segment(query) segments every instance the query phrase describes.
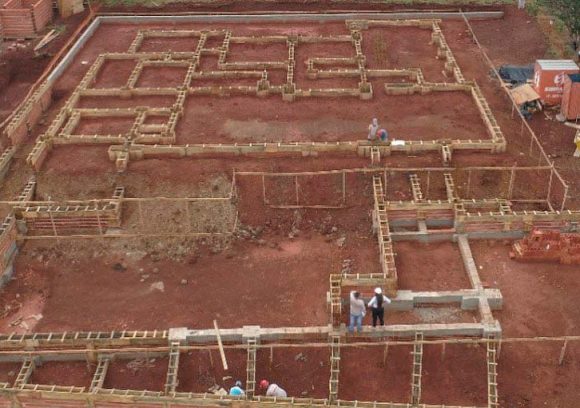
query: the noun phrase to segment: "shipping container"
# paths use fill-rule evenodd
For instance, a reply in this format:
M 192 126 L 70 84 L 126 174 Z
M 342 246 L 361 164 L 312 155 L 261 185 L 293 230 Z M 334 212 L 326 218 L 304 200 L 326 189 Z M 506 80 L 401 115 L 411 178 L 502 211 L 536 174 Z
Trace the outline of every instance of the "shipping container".
M 566 75 L 564 80 L 563 93 L 561 107 L 561 114 L 568 120 L 573 120 L 580 119 L 580 73 L 578 74 L 574 74 Z
M 539 95 L 543 104 L 548 105 L 557 105 L 561 103 L 563 92 L 563 88 L 565 75 L 579 73 L 580 69 L 574 61 L 570 60 L 537 60 L 534 69 L 534 88 Z

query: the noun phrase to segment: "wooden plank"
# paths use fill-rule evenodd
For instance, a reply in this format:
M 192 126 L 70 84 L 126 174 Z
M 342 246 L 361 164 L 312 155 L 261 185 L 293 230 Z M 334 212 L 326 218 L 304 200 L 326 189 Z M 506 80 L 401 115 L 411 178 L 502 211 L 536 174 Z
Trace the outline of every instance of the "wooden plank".
M 226 371 L 228 370 L 228 366 L 222 341 L 218 325 L 216 320 L 213 321 L 213 322 L 215 330 L 221 358 L 224 370 Z

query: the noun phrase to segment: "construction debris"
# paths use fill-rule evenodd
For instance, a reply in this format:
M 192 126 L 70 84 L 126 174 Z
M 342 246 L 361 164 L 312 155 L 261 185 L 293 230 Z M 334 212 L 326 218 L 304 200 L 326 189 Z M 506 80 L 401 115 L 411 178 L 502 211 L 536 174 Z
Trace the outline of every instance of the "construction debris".
M 561 233 L 560 231 L 540 230 L 535 229 L 524 239 L 515 242 L 510 253 L 511 258 L 518 261 L 539 262 L 558 262 L 562 264 L 580 264 L 580 235 L 572 233 Z

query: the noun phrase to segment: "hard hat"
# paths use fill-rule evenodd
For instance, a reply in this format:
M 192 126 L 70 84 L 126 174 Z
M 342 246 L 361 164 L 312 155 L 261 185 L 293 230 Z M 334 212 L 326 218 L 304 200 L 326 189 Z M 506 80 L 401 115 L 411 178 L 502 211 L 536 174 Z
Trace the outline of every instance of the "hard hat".
M 269 382 L 267 380 L 263 379 L 260 383 L 260 387 L 261 389 L 265 389 L 269 387 Z
M 382 294 L 382 289 L 380 287 L 376 287 L 378 288 L 375 288 L 374 293 L 378 295 Z

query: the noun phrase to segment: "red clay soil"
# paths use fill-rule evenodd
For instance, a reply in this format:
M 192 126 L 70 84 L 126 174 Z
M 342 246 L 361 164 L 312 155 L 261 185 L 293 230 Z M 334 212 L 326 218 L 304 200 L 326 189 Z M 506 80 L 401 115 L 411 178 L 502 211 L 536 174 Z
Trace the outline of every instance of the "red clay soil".
M 380 28 L 372 28 L 363 31 L 363 51 L 367 57 L 367 65 L 369 69 L 397 69 L 420 68 L 427 82 L 449 82 L 450 78 L 443 75 L 444 65 L 444 60 L 435 59 L 435 45 L 431 44 L 431 29 L 423 29 L 416 27 L 398 27 L 388 28 L 382 27 Z
M 399 281 L 398 280 L 399 289 L 418 291 L 432 291 L 451 290 L 470 289 L 471 287 L 459 250 L 456 244 L 449 242 L 423 244 L 415 242 L 395 242 L 394 249 Z
M 411 377 L 412 363 L 411 348 L 407 346 L 401 346 L 389 347 L 385 364 L 384 360 L 384 347 L 378 346 L 371 347 L 349 347 L 341 349 L 341 353 L 339 385 L 339 398 L 347 400 L 399 402 L 407 403 L 411 394 Z
M 80 78 L 80 75 L 87 69 L 86 65 L 79 64 L 78 61 L 92 61 L 97 52 L 103 51 L 109 47 L 109 43 L 104 43 L 100 35 L 96 35 L 89 43 L 81 53 L 77 61 L 73 65 L 62 79 L 60 85 L 61 90 L 57 90 L 57 95 L 59 99 L 58 105 L 64 101 L 64 97 L 76 83 L 75 78 Z M 521 156 L 517 147 L 519 142 L 515 141 L 514 149 L 509 148 L 507 154 L 497 155 L 491 157 L 487 155 L 475 154 L 459 154 L 454 156 L 455 165 L 459 166 L 483 164 L 510 165 L 517 161 L 521 164 L 530 164 L 525 156 Z M 452 33 L 459 35 L 461 47 L 466 48 L 475 53 L 477 52 L 473 44 L 465 41 L 464 28 L 456 23 L 449 22 L 445 22 L 444 27 L 445 30 L 451 30 L 450 43 L 454 48 L 454 41 L 457 41 Z M 431 155 L 421 155 L 412 159 L 412 164 L 420 166 L 440 165 L 440 159 L 436 153 Z M 157 102 L 151 101 L 134 100 L 115 102 L 112 107 L 128 106 L 145 103 L 146 104 L 152 103 L 156 105 L 169 106 L 173 99 L 165 97 L 165 101 L 161 100 Z M 409 158 L 397 155 L 385 159 L 385 164 L 392 166 L 409 165 Z M 126 30 L 127 40 L 120 39 L 120 41 L 110 46 L 116 48 L 113 50 L 122 51 L 123 47 L 127 47 L 134 32 L 134 28 Z M 487 70 L 481 64 L 473 65 L 468 69 L 475 69 L 478 76 L 481 76 L 482 80 L 480 83 L 486 92 L 486 85 Z M 261 122 L 257 120 L 253 127 L 255 134 L 259 134 L 259 131 L 268 132 L 267 126 L 268 122 Z M 489 101 L 493 107 L 505 108 L 507 101 L 498 93 L 499 99 Z M 243 135 L 237 125 L 244 122 L 239 120 L 230 123 L 234 133 L 238 138 Z M 510 130 L 520 127 L 512 123 L 511 119 L 502 118 L 509 125 L 504 130 L 507 136 L 511 135 Z M 89 106 L 103 106 L 104 99 L 100 98 L 90 98 Z M 157 164 L 159 163 L 144 164 L 141 166 L 155 168 L 159 166 L 172 166 L 178 161 L 170 161 L 171 164 L 165 163 Z M 318 124 L 310 129 L 303 129 L 308 131 L 324 133 L 326 128 L 333 126 L 332 124 L 325 125 L 321 130 Z M 356 124 L 356 133 L 360 127 L 363 134 L 368 118 L 364 120 L 360 119 L 360 124 Z M 328 26 L 325 25 L 318 28 L 321 32 L 336 30 L 332 25 Z M 85 148 L 84 146 L 70 147 L 70 151 L 75 151 L 83 152 Z M 101 30 L 111 31 L 117 27 L 103 26 Z M 220 138 L 216 139 L 213 134 L 208 140 L 213 141 L 221 141 L 226 139 Z M 299 168 L 303 170 L 308 169 L 310 165 L 305 163 Z M 89 99 L 88 97 L 80 104 L 86 107 Z M 102 149 L 104 162 L 107 163 L 105 149 Z M 213 99 L 220 103 L 224 103 L 225 99 Z M 55 155 L 61 148 L 59 147 L 50 154 Z M 457 123 L 450 124 L 450 128 L 457 128 Z M 210 126 L 216 126 L 216 120 L 210 122 Z M 528 142 L 524 141 L 520 144 L 523 146 L 528 146 Z M 113 164 L 109 162 L 108 168 L 113 170 Z M 337 167 L 344 167 L 346 164 L 337 164 Z M 56 160 L 55 163 L 63 163 L 63 160 Z M 108 98 L 111 102 L 107 102 L 106 105 L 112 104 L 112 99 Z M 278 27 L 277 30 L 284 32 L 283 28 Z M 196 127 L 187 127 L 188 133 L 192 133 L 188 130 Z M 477 118 L 477 123 L 481 124 L 480 118 Z M 477 132 L 478 135 L 485 134 L 485 132 Z M 250 28 L 245 27 L 245 30 L 251 32 Z M 348 130 L 349 134 L 353 134 L 353 130 Z M 496 87 L 496 85 L 490 83 L 489 86 Z M 229 159 L 225 163 L 233 163 Z M 131 162 L 130 169 L 135 165 Z M 342 116 L 342 113 L 337 113 L 338 116 Z M 272 27 L 268 27 L 268 30 L 272 30 Z M 309 124 L 305 122 L 303 127 L 307 125 Z M 341 126 L 347 124 L 341 122 Z M 302 132 L 299 128 L 296 132 Z M 82 172 L 80 167 L 78 173 Z M 53 111 L 49 116 L 54 115 Z M 466 61 L 471 61 L 472 57 Z M 235 106 L 230 104 L 230 111 L 232 106 Z M 84 162 L 84 158 L 79 161 Z M 294 104 L 285 104 L 289 106 Z M 404 107 L 408 104 L 402 104 Z M 219 127 L 213 130 L 219 130 Z M 403 96 L 402 100 L 406 100 Z M 209 108 L 214 108 L 214 105 Z M 274 132 L 277 134 L 281 132 Z M 531 163 L 538 163 L 534 161 Z M 173 171 L 174 174 L 178 172 Z M 230 165 L 226 166 L 231 168 Z M 344 28 L 341 26 L 341 30 Z M 128 75 L 128 69 L 126 74 Z M 239 105 L 235 108 L 239 108 Z M 354 126 L 354 122 L 351 124 Z M 337 163 L 341 163 L 339 160 Z
M 577 306 L 577 295 L 580 284 L 577 278 L 578 266 L 549 263 L 535 263 L 517 262 L 509 259 L 510 244 L 499 241 L 471 241 L 472 250 L 482 280 L 487 286 L 500 288 L 505 302 L 502 311 L 496 312 L 496 316 L 502 324 L 504 335 L 508 337 L 529 336 L 542 336 L 577 335 L 580 324 L 580 310 Z
M 168 357 L 152 357 L 150 358 L 142 358 L 135 360 L 114 360 L 110 363 L 104 383 L 102 388 L 129 389 L 136 390 L 163 391 L 166 379 L 168 363 Z
M 330 350 L 326 348 L 275 348 L 272 355 L 269 348 L 259 349 L 257 353 L 256 378 L 258 384 L 261 379 L 266 379 L 271 383 L 275 383 L 285 390 L 290 397 L 328 398 L 328 390 L 330 374 Z M 265 395 L 264 391 L 257 390 L 257 394 Z
M 423 349 L 422 394 L 421 401 L 426 404 L 438 404 L 464 406 L 485 406 L 487 402 L 487 377 L 486 348 L 480 345 L 446 344 L 444 353 L 441 345 L 425 345 Z
M 30 41 L 19 43 L 26 48 L 17 48 L 13 50 L 7 49 L 11 42 L 3 45 L 2 58 L 0 61 L 0 88 L 2 91 L 0 94 L 0 122 L 4 120 L 26 95 L 32 85 L 42 73 L 50 61 L 50 56 L 56 54 L 74 32 L 76 28 L 86 16 L 86 12 L 71 17 L 65 20 L 57 19 L 54 23 L 55 25 L 64 26 L 64 31 L 47 45 L 43 48 L 44 56 L 35 57 L 33 50 L 35 44 Z M 48 27 L 45 31 L 49 31 Z
M 0 382 L 9 383 L 11 386 L 16 379 L 21 367 L 21 363 L 0 363 Z
M 190 37 L 188 38 L 145 38 L 137 50 L 139 52 L 166 52 L 170 51 L 175 52 L 193 52 L 197 49 L 198 39 Z
M 228 367 L 227 372 L 223 367 L 219 351 L 215 349 L 211 350 L 194 350 L 180 355 L 180 359 L 178 375 L 179 383 L 178 381 L 177 392 L 190 392 L 203 393 L 208 392 L 209 388 L 218 385 L 222 387 L 228 391 L 235 383 L 238 379 L 243 382 L 243 388 L 245 389 L 246 376 L 247 354 L 245 350 L 235 349 L 226 349 L 225 351 Z
M 348 347 L 341 349 L 341 364 L 339 398 L 343 399 L 365 401 L 384 401 L 404 403 L 409 402 L 411 391 L 412 349 L 408 346 L 390 346 L 385 358 L 384 346 L 368 346 L 354 348 Z M 422 395 L 421 402 L 428 404 L 478 406 L 485 405 L 487 398 L 486 366 L 485 351 L 481 346 L 447 345 L 444 356 L 440 345 L 425 345 L 423 357 Z
M 578 335 L 580 324 L 580 313 L 577 294 L 579 290 L 578 266 L 563 265 L 547 263 L 522 263 L 513 261 L 509 258 L 510 244 L 491 241 L 472 241 L 471 246 L 481 278 L 487 286 L 500 288 L 504 302 L 502 310 L 494 312 L 494 316 L 501 322 L 504 337 L 521 337 Z M 573 407 L 579 395 L 578 391 L 580 384 L 580 350 L 575 342 L 569 344 L 565 360 L 562 366 L 557 365 L 563 342 L 549 343 L 529 343 L 503 344 L 499 364 L 499 390 L 506 406 L 538 407 L 545 406 Z
M 391 138 L 405 140 L 470 139 L 488 139 L 484 126 L 470 96 L 464 93 L 450 92 L 405 96 L 387 96 L 380 87 L 371 101 L 361 101 L 356 98 L 329 98 L 325 99 L 309 98 L 299 99 L 291 103 L 284 102 L 279 95 L 262 98 L 239 96 L 224 98 L 201 96 L 190 97 L 185 104 L 185 114 L 180 120 L 176 129 L 178 144 L 197 143 L 227 143 L 317 141 L 353 141 L 366 139 L 368 125 L 373 117 L 377 117 L 381 125 L 388 129 Z M 356 87 L 356 81 L 346 87 Z
M 104 120 L 101 118 L 82 118 L 77 126 L 73 131 L 72 134 L 81 135 L 94 135 L 98 134 L 105 135 L 120 135 L 129 133 L 130 130 L 134 122 L 134 118 L 108 118 Z
M 175 88 L 182 85 L 188 68 L 180 67 L 144 67 L 135 86 L 147 88 L 152 87 L 170 87 Z
M 563 342 L 546 342 L 542 343 L 502 344 L 498 368 L 498 383 L 501 406 L 538 408 L 547 406 L 554 407 L 576 407 L 580 393 L 580 348 L 577 342 L 570 342 L 567 347 L 562 366 L 559 363 Z
M 325 99 L 323 103 L 318 100 L 299 100 L 293 103 L 284 103 L 279 95 L 264 99 L 242 96 L 224 98 L 206 97 L 189 97 L 184 115 L 177 125 L 178 143 L 240 143 L 270 141 L 345 141 L 365 139 L 368 123 L 372 117 L 378 117 L 394 138 L 408 140 L 459 139 L 487 139 L 487 134 L 470 95 L 454 92 L 440 93 L 423 96 L 395 97 L 386 95 L 382 86 L 389 79 L 374 79 L 375 97 L 370 102 L 351 98 Z M 354 50 L 351 44 L 336 43 L 332 44 L 311 44 L 298 46 L 296 53 L 297 64 L 296 79 L 299 88 L 324 88 L 343 87 L 357 89 L 359 78 L 308 80 L 305 75 L 307 58 L 326 56 L 353 56 Z M 406 60 L 389 62 L 389 68 L 422 67 L 430 74 L 435 71 L 439 77 L 426 79 L 441 81 L 447 80 L 441 75 L 442 63 L 435 58 L 436 48 L 430 44 L 429 30 L 413 29 L 403 37 L 396 30 L 380 31 L 388 43 L 399 44 L 400 38 L 413 38 L 413 43 L 422 44 L 422 48 L 416 46 L 405 50 Z M 135 33 L 135 27 L 127 28 L 121 25 L 109 25 L 101 28 L 82 51 L 79 59 L 90 62 L 96 51 L 111 50 L 111 46 L 98 43 L 100 37 L 108 33 L 117 39 L 112 51 L 119 51 L 121 44 L 130 42 Z M 147 67 L 142 73 L 137 85 L 144 87 L 164 86 L 173 87 L 180 85 L 185 75 L 185 68 L 159 68 Z M 277 60 L 287 58 L 284 44 L 264 47 L 236 46 L 232 60 L 256 61 L 255 50 L 260 50 L 261 59 Z M 289 27 L 260 24 L 249 27 L 234 24 L 234 34 L 261 29 L 265 33 L 287 32 Z M 347 34 L 344 25 L 334 24 L 307 26 L 301 30 L 326 33 Z M 77 68 L 74 63 L 57 87 L 71 83 L 71 76 L 77 75 L 77 69 L 87 69 L 83 66 Z M 99 107 L 117 106 L 116 98 L 99 98 Z M 216 57 L 203 55 L 200 70 L 217 69 L 212 65 L 206 67 L 205 58 L 212 60 Z M 383 44 L 375 29 L 373 44 Z M 122 67 L 121 77 L 129 76 L 130 70 Z M 122 80 L 104 80 L 118 87 Z M 100 75 L 96 87 L 102 87 L 104 75 Z M 240 81 L 223 80 L 222 84 L 226 86 Z M 345 117 L 345 104 L 352 105 Z M 404 98 L 405 104 L 396 103 Z
M 85 387 L 89 389 L 94 372 L 94 367 L 92 367 L 85 362 L 45 362 L 40 366 L 36 366 L 28 382 L 31 384 L 57 385 L 64 386 L 70 386 Z
M 341 235 L 323 236 L 306 232 L 291 241 L 274 236 L 263 236 L 259 242 L 233 242 L 230 248 L 218 253 L 215 246 L 188 252 L 187 247 L 182 247 L 186 263 L 164 259 L 154 260 L 173 250 L 170 245 L 155 245 L 149 248 L 150 257 L 145 252 L 128 250 L 112 251 L 109 246 L 107 256 L 97 248 L 78 251 L 63 248 L 57 258 L 48 255 L 56 249 L 33 249 L 34 244 L 30 243 L 17 259 L 15 279 L 2 291 L 3 304 L 16 304 L 2 321 L 1 327 L 3 332 L 15 330 L 8 325 L 25 312 L 25 317 L 42 312 L 43 317 L 33 329 L 37 331 L 151 329 L 175 327 L 208 328 L 216 318 L 222 327 L 239 327 L 243 325 L 258 325 L 269 327 L 325 325 L 327 321 L 326 295 L 330 274 L 340 272 L 343 259 L 352 259 L 355 271 L 368 272 L 367 265 L 376 265 L 375 246 L 359 241 L 352 235 L 347 233 L 345 246 L 341 248 L 334 241 Z M 236 307 L 222 307 L 233 301 Z M 155 288 L 163 281 L 163 291 Z M 26 324 L 34 325 L 35 319 L 29 319 Z

